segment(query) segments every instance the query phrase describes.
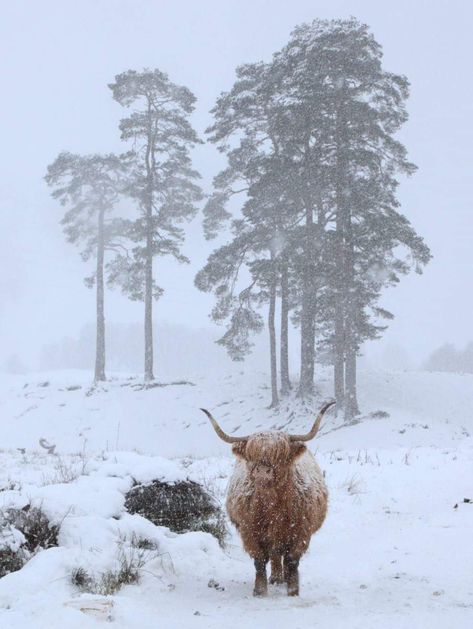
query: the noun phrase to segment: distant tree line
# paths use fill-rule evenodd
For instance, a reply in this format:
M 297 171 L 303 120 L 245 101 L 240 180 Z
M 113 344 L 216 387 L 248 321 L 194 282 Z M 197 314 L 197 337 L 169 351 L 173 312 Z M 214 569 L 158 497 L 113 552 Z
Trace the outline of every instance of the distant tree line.
M 452 343 L 446 343 L 432 352 L 425 363 L 423 367 L 426 371 L 437 372 L 466 373 L 473 373 L 473 341 L 466 345 L 464 349 L 457 349 Z
M 379 304 L 382 291 L 412 269 L 419 273 L 430 258 L 429 249 L 400 210 L 397 192 L 399 175 L 411 175 L 416 167 L 408 160 L 406 148 L 394 137 L 407 119 L 408 80 L 382 68 L 382 51 L 367 27 L 353 18 L 348 20 L 317 21 L 295 28 L 287 45 L 268 62 L 249 63 L 237 68 L 234 87 L 218 96 L 206 137 L 226 156 L 226 166 L 215 178 L 202 215 L 206 239 L 219 238 L 219 244 L 195 278 L 197 288 L 216 296 L 211 318 L 226 327 L 220 342 L 234 360 L 243 360 L 252 347 L 252 335 L 265 328 L 264 307 L 269 335 L 272 406 L 292 389 L 289 373 L 289 324 L 300 329 L 300 372 L 297 392 L 302 398 L 312 395 L 316 373 L 316 362 L 332 364 L 336 400 L 348 420 L 358 413 L 356 381 L 357 357 L 365 340 L 378 338 L 393 315 Z M 82 247 L 83 259 L 96 258 L 95 272 L 86 282 L 97 290 L 97 334 L 95 380 L 105 380 L 105 355 L 104 278 L 132 299 L 144 301 L 145 381 L 153 380 L 152 306 L 163 290 L 155 283 L 153 262 L 157 256 L 170 255 L 180 262 L 189 262 L 180 252 L 184 238 L 183 223 L 193 219 L 204 196 L 197 183 L 199 176 L 192 166 L 190 151 L 200 140 L 188 121 L 196 100 L 187 88 L 176 85 L 160 70 L 128 71 L 118 75 L 110 87 L 114 99 L 132 112 L 120 122 L 120 134 L 128 149 L 121 155 L 81 156 L 63 152 L 48 168 L 46 179 L 56 197 L 67 209 L 62 221 L 67 240 Z M 134 217 L 120 213 L 123 204 L 134 207 Z

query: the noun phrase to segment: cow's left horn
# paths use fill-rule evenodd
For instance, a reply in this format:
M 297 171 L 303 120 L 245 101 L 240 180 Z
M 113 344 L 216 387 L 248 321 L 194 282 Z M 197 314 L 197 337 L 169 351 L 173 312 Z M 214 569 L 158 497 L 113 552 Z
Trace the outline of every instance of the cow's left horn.
M 332 401 L 325 404 L 320 411 L 316 419 L 312 428 L 309 432 L 304 435 L 289 435 L 290 441 L 309 441 L 315 437 L 319 429 L 321 421 L 326 411 L 337 402 Z
M 208 410 L 201 408 L 201 410 L 207 415 L 215 430 L 215 431 L 220 438 L 227 443 L 235 443 L 240 442 L 247 441 L 248 437 L 237 437 L 231 436 L 225 433 L 221 428 L 217 422 Z

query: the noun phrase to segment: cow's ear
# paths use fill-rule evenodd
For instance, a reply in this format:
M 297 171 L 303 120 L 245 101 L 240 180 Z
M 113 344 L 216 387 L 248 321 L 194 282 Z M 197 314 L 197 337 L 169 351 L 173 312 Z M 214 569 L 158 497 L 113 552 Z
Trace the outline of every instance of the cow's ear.
M 245 459 L 245 457 L 246 441 L 236 442 L 232 447 L 232 451 L 235 456 L 239 458 Z
M 304 443 L 295 441 L 296 442 L 291 442 L 290 451 L 290 460 L 293 461 L 302 455 L 306 450 L 306 446 Z

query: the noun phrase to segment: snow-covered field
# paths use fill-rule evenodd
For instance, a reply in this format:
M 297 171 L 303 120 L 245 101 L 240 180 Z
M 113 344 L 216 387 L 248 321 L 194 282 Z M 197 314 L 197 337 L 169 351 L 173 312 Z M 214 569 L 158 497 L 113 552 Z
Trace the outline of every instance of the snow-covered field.
M 194 479 L 212 488 L 222 502 L 232 463 L 228 447 L 219 441 L 198 407 L 209 407 L 226 430 L 244 434 L 260 429 L 279 428 L 297 432 L 308 428 L 314 412 L 291 399 L 277 413 L 266 408 L 269 396 L 265 375 L 234 372 L 211 379 L 198 378 L 145 390 L 138 380 L 120 374 L 97 390 L 91 390 L 89 373 L 66 372 L 3 378 L 0 387 L 0 509 L 31 504 L 41 507 L 53 523 L 60 524 L 59 546 L 39 552 L 20 570 L 0 579 L 0 626 L 7 628 L 85 628 L 102 626 L 108 617 L 117 628 L 283 627 L 400 628 L 469 628 L 473 626 L 473 504 L 462 501 L 473 496 L 473 376 L 419 373 L 361 373 L 360 402 L 365 414 L 359 424 L 343 428 L 341 418 L 330 415 L 311 446 L 325 472 L 330 492 L 330 514 L 301 563 L 301 597 L 288 598 L 282 588 L 273 585 L 267 599 L 252 598 L 253 567 L 233 530 L 225 550 L 207 533 L 174 534 L 124 510 L 124 494 L 136 481 Z M 141 580 L 109 597 L 80 593 L 71 583 L 71 573 L 81 567 L 96 576 L 116 566 L 120 556 L 136 552 L 131 543 L 136 537 L 153 541 L 156 549 L 144 554 Z M 329 374 L 321 383 L 320 400 L 330 397 Z M 41 438 L 57 447 L 52 455 L 38 445 Z M 380 417 L 375 411 L 386 411 L 390 417 Z

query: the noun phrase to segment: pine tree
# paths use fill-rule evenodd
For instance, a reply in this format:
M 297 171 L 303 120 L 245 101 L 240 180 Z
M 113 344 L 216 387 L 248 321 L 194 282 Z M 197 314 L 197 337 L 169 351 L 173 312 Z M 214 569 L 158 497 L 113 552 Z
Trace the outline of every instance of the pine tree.
M 428 248 L 399 210 L 397 197 L 398 175 L 411 175 L 416 167 L 408 161 L 406 149 L 394 136 L 408 118 L 405 106 L 409 87 L 407 78 L 385 71 L 381 63 L 382 51 L 367 27 L 353 18 L 348 20 L 318 21 L 295 28 L 288 44 L 267 63 L 248 64 L 237 68 L 237 78 L 230 92 L 221 94 L 213 111 L 215 122 L 209 130 L 210 138 L 227 157 L 227 168 L 215 178 L 215 191 L 205 209 L 204 227 L 209 237 L 216 235 L 231 218 L 235 194 L 242 193 L 245 199 L 239 207 L 243 223 L 234 222 L 232 248 L 236 264 L 254 268 L 276 269 L 275 273 L 252 273 L 251 292 L 247 286 L 244 291 L 246 298 L 257 288 L 268 304 L 273 400 L 275 364 L 274 303 L 278 292 L 274 290 L 273 278 L 277 276 L 281 301 L 281 365 L 287 390 L 287 324 L 289 307 L 301 332 L 301 358 L 299 392 L 302 397 L 312 394 L 315 370 L 315 349 L 317 344 L 334 365 L 334 393 L 340 407 L 344 406 L 347 421 L 358 413 L 356 385 L 357 356 L 364 341 L 378 337 L 392 315 L 378 305 L 385 286 L 397 283 L 401 275 L 412 269 L 420 272 L 431 256 Z M 231 310 L 220 306 L 234 303 L 226 291 L 235 284 L 226 282 L 225 286 L 213 286 L 220 301 L 219 315 L 231 317 Z M 282 233 L 285 247 L 273 256 L 269 244 Z M 223 269 L 219 256 L 228 251 L 224 247 L 208 260 Z M 257 238 L 248 248 L 244 238 Z M 251 301 L 253 310 L 258 299 Z
M 259 309 L 263 304 L 268 304 L 268 317 L 267 321 L 270 341 L 270 357 L 271 407 L 277 406 L 279 401 L 277 379 L 275 309 L 278 278 L 278 268 L 276 260 L 278 254 L 277 245 L 268 233 L 266 225 L 254 224 L 248 218 L 233 220 L 231 228 L 233 238 L 230 242 L 218 248 L 210 255 L 206 265 L 197 275 L 195 282 L 199 289 L 208 292 L 213 291 L 218 300 L 210 315 L 215 322 L 226 322 L 226 332 L 218 342 L 226 348 L 233 360 L 242 360 L 252 350 L 251 334 L 260 332 L 264 326 Z
M 366 233 L 371 234 L 369 247 L 377 250 L 377 264 L 382 266 L 391 282 L 396 272 L 407 272 L 411 265 L 418 270 L 431 258 L 428 249 L 399 211 L 396 196 L 398 174 L 412 174 L 416 167 L 407 160 L 406 148 L 393 137 L 408 117 L 404 104 L 409 92 L 406 78 L 385 71 L 381 64 L 381 48 L 365 26 L 353 18 L 349 20 L 317 21 L 296 28 L 289 43 L 274 59 L 279 74 L 283 76 L 286 108 L 284 133 L 288 140 L 283 143 L 289 160 L 300 165 L 301 188 L 307 213 L 306 236 L 315 224 L 319 235 L 319 248 L 324 248 L 323 241 L 329 237 L 335 259 L 330 278 L 322 269 L 332 300 L 334 388 L 337 401 L 345 406 L 347 420 L 357 412 L 356 391 L 356 357 L 361 343 L 373 334 L 373 328 L 366 326 L 366 308 L 374 306 L 384 282 L 364 293 L 366 286 L 361 271 L 370 255 L 366 245 Z M 302 357 L 301 387 L 305 376 L 309 387 L 312 367 L 313 318 L 319 316 L 317 294 L 326 290 L 321 284 L 311 285 L 309 268 L 314 268 L 314 238 L 307 238 L 304 254 L 305 258 L 301 320 L 302 336 L 308 339 L 307 357 Z M 398 245 L 403 245 L 413 265 L 397 259 L 391 261 L 392 254 Z M 297 158 L 296 145 L 301 157 Z
M 198 210 L 196 204 L 202 197 L 201 190 L 195 182 L 200 176 L 191 166 L 190 150 L 199 140 L 189 121 L 189 117 L 194 109 L 195 97 L 187 88 L 172 83 L 166 74 L 158 70 L 145 69 L 141 72 L 130 70 L 116 76 L 114 83 L 109 85 L 115 100 L 125 107 L 135 107 L 134 111 L 120 122 L 121 139 L 132 143 L 134 158 L 126 193 L 136 204 L 139 217 L 129 225 L 128 234 L 134 244 L 130 258 L 123 255 L 117 257 L 111 269 L 112 282 L 120 284 L 124 292 L 132 299 L 143 300 L 145 305 L 144 326 L 145 345 L 144 376 L 147 381 L 154 379 L 152 315 L 153 299 L 161 296 L 162 290 L 156 283 L 153 274 L 153 261 L 156 256 L 170 255 L 180 262 L 189 262 L 181 252 L 181 245 L 184 239 L 182 223 L 193 218 Z
M 127 156 L 117 156 L 112 154 L 102 155 L 98 154 L 83 156 L 63 151 L 48 168 L 45 178 L 47 184 L 53 188 L 52 196 L 64 206 L 68 208 L 61 222 L 67 239 L 71 243 L 82 247 L 81 256 L 85 262 L 94 256 L 96 260 L 95 272 L 85 280 L 88 287 L 96 286 L 96 340 L 95 381 L 105 381 L 105 325 L 104 302 L 104 273 L 105 255 L 107 251 L 118 252 L 123 246 L 120 241 L 123 232 L 121 219 L 110 215 L 117 204 L 123 187 L 127 169 Z
M 277 296 L 281 296 L 281 342 L 280 347 L 281 393 L 286 395 L 290 388 L 288 356 L 288 335 L 289 313 L 293 305 L 292 294 L 289 284 L 290 268 L 290 238 L 294 200 L 288 192 L 292 187 L 291 174 L 280 154 L 281 148 L 278 127 L 278 77 L 273 73 L 270 65 L 255 63 L 237 68 L 237 80 L 230 92 L 221 94 L 213 111 L 214 123 L 208 130 L 210 138 L 227 157 L 227 168 L 216 177 L 214 183 L 214 192 L 205 208 L 204 230 L 208 238 L 215 237 L 232 217 L 229 207 L 236 194 L 244 195 L 240 205 L 240 212 L 248 229 L 247 233 L 259 238 L 258 246 L 252 248 L 254 267 L 259 269 L 259 277 L 253 277 L 254 285 L 260 288 L 259 301 L 268 303 L 268 327 L 270 339 L 270 357 L 272 392 L 272 404 L 276 405 L 278 401 L 275 308 Z M 259 258 L 264 265 L 255 264 Z

